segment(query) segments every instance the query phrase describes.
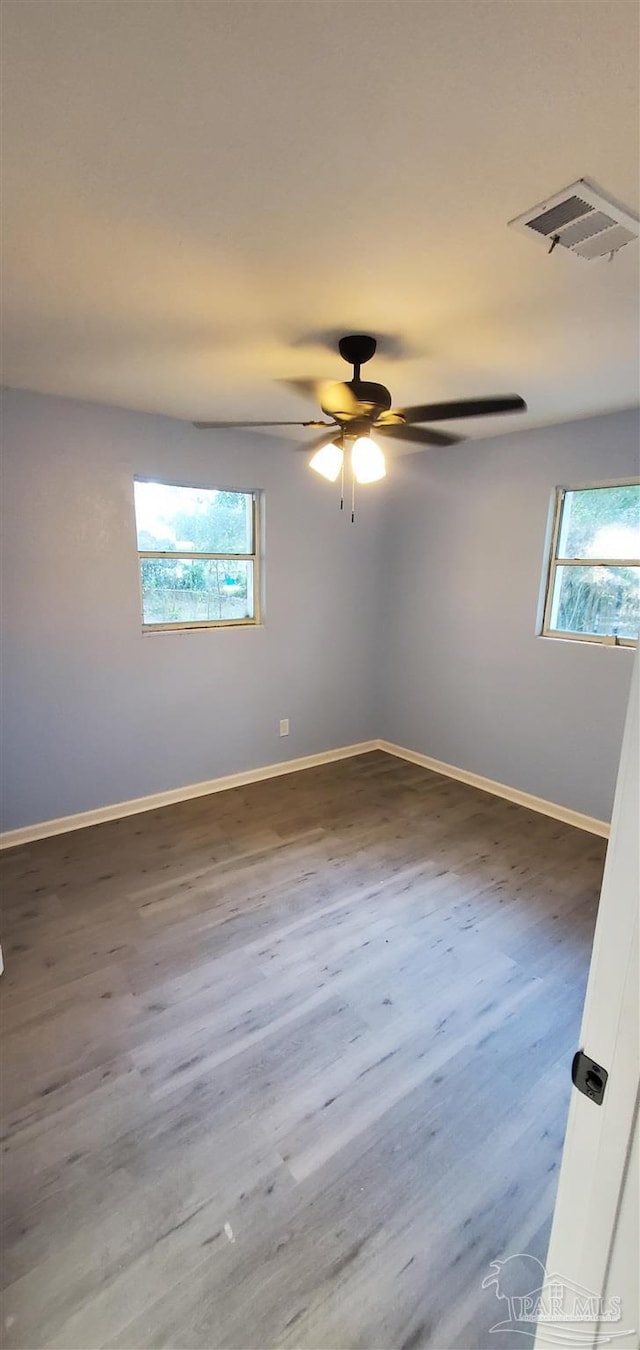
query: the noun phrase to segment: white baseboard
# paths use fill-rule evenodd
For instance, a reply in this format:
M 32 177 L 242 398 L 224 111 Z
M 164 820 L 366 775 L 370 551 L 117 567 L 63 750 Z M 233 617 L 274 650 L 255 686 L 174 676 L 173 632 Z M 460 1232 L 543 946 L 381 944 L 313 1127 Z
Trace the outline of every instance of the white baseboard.
M 145 812 L 186 800 L 215 793 L 370 752 L 379 748 L 379 741 L 370 741 L 341 747 L 299 758 L 229 775 L 59 818 L 48 820 L 12 830 L 0 834 L 0 849 L 5 849 L 37 840 Z
M 609 823 L 501 783 L 383 740 L 378 740 L 377 748 L 437 773 L 454 779 L 560 821 L 605 838 L 609 837 L 610 827 Z
M 535 796 L 520 790 L 383 740 L 376 739 L 225 776 L 63 817 L 36 823 L 0 834 L 0 849 L 5 849 L 41 839 L 156 809 L 179 802 L 207 795 L 378 750 L 408 761 L 439 774 L 452 778 L 535 811 L 605 838 L 609 836 L 609 823 Z

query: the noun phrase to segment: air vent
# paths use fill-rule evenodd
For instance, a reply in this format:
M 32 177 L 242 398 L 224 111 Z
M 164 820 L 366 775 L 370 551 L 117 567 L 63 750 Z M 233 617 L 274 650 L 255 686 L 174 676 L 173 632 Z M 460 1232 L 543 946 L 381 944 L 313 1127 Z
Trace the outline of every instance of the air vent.
M 558 245 L 577 256 L 590 260 L 611 255 L 639 236 L 639 220 L 627 209 L 620 206 L 587 180 L 582 179 L 511 221 L 509 225 L 545 244 L 549 252 Z

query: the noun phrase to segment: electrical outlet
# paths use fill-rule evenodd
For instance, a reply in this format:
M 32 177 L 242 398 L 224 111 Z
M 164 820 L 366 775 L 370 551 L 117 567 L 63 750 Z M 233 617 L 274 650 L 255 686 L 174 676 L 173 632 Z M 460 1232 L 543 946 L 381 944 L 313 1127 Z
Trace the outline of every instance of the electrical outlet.
M 281 719 L 279 725 L 279 733 L 281 737 L 289 735 L 290 727 L 289 723 L 289 719 Z

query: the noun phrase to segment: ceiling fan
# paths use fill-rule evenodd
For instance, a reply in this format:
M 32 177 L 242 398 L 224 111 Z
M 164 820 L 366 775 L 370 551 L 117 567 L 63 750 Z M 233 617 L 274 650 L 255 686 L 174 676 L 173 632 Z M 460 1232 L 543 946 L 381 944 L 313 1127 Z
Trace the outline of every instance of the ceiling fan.
M 323 412 L 330 420 L 286 421 L 200 421 L 193 424 L 200 429 L 218 428 L 295 426 L 328 428 L 318 439 L 300 449 L 314 452 L 309 466 L 332 482 L 344 474 L 346 442 L 352 442 L 351 455 L 352 482 L 365 483 L 380 480 L 386 473 L 384 454 L 376 443 L 377 437 L 400 439 L 426 446 L 445 446 L 458 443 L 463 437 L 416 424 L 526 410 L 526 402 L 516 394 L 427 404 L 394 410 L 390 392 L 381 384 L 364 381 L 360 378 L 361 367 L 373 357 L 377 344 L 373 336 L 357 334 L 343 337 L 338 343 L 340 355 L 353 369 L 353 378 L 347 382 L 332 383 L 322 380 L 296 380 L 287 382 L 295 391 L 318 401 Z

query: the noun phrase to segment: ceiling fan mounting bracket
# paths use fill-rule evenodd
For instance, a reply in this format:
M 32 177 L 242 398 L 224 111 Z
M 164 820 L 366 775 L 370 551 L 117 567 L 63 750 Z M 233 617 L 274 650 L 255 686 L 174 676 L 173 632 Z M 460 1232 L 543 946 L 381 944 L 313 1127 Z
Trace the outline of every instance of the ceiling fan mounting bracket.
M 339 340 L 339 351 L 344 360 L 355 368 L 356 372 L 355 379 L 359 378 L 360 367 L 371 359 L 376 351 L 377 343 L 375 338 L 369 335 L 358 334 L 345 336 Z

